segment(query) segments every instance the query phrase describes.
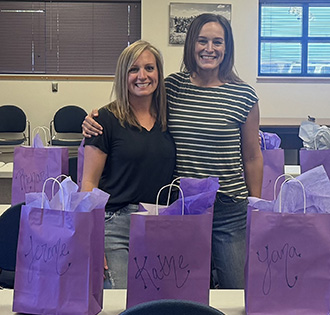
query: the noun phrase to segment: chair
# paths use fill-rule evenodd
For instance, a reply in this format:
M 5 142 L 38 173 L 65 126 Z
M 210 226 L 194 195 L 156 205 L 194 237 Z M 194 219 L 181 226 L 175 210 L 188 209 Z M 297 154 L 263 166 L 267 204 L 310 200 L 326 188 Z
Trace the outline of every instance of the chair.
M 119 315 L 170 315 L 224 315 L 222 312 L 210 306 L 203 304 L 191 301 L 179 300 L 159 300 L 142 303 L 132 307 L 124 311 Z
M 75 157 L 69 157 L 69 175 L 73 181 L 77 183 L 77 167 L 78 157 L 74 156 Z
M 62 146 L 79 146 L 83 138 L 82 133 L 82 123 L 87 113 L 85 110 L 78 106 L 74 105 L 66 105 L 58 110 L 55 114 L 53 119 L 50 123 L 51 145 Z
M 23 110 L 15 105 L 2 105 L 0 108 L 0 145 L 13 146 L 22 145 L 20 144 L 26 143 L 30 146 L 30 123 L 27 118 Z
M 20 221 L 21 208 L 24 203 L 21 203 L 10 207 L 1 214 L 0 219 L 0 285 L 5 287 L 12 288 L 14 283 L 14 279 L 16 263 L 16 256 L 18 240 L 19 229 Z

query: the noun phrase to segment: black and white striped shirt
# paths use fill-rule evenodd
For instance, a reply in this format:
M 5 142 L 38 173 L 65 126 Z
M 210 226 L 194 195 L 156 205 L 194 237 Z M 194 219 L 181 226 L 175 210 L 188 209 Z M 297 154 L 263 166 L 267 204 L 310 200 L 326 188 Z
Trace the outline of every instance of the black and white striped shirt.
M 198 178 L 211 176 L 219 178 L 220 189 L 219 191 L 234 199 L 240 200 L 246 198 L 248 193 L 243 177 L 243 167 L 241 153 L 241 144 L 240 125 L 244 124 L 251 108 L 259 100 L 253 88 L 247 84 L 227 83 L 218 87 L 199 87 L 191 83 L 189 73 L 175 73 L 168 76 L 165 80 L 169 112 L 168 126 L 176 145 L 177 155 L 176 176 L 193 177 Z

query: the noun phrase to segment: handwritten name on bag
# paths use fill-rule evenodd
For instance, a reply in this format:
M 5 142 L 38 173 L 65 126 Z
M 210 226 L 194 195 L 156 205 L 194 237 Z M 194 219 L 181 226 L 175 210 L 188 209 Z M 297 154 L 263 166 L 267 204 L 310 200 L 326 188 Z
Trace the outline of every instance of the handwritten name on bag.
M 183 255 L 179 255 L 178 257 L 172 256 L 169 257 L 165 255 L 166 256 L 157 255 L 156 259 L 153 259 L 147 256 L 145 256 L 139 261 L 138 257 L 134 257 L 134 260 L 137 270 L 134 278 L 142 282 L 144 289 L 153 288 L 157 290 L 157 291 L 161 290 L 161 285 L 163 280 L 173 279 L 172 280 L 176 288 L 182 288 L 186 283 L 191 273 L 188 262 L 186 263 Z M 151 286 L 147 285 L 150 281 Z
M 45 243 L 38 244 L 36 240 L 30 235 L 29 240 L 29 244 L 30 246 L 28 250 L 24 255 L 24 258 L 30 260 L 29 264 L 28 273 L 28 282 L 31 283 L 34 277 L 34 272 L 39 268 L 34 268 L 35 263 L 44 264 L 50 264 L 55 262 L 54 268 L 57 275 L 62 276 L 68 271 L 71 266 L 71 262 L 68 262 L 70 251 L 67 246 L 67 244 L 62 242 L 60 237 L 56 242 L 51 244 Z
M 14 176 L 15 179 L 19 179 L 19 186 L 20 190 L 26 193 L 33 192 L 37 191 L 37 187 L 43 184 L 45 180 L 49 177 L 49 172 L 48 165 L 45 170 L 37 171 L 38 172 L 34 171 L 27 172 L 27 170 L 23 168 L 19 169 L 15 175 Z
M 290 266 L 290 262 L 293 262 L 294 260 L 302 258 L 302 256 L 295 246 L 285 243 L 281 249 L 270 249 L 268 244 L 264 248 L 264 249 L 256 252 L 257 257 L 259 262 L 266 265 L 266 268 L 263 280 L 262 289 L 264 295 L 268 295 L 270 293 L 272 285 L 272 266 L 276 264 L 278 265 L 282 264 L 282 268 L 283 276 L 282 280 L 284 280 L 287 287 L 292 288 L 295 286 L 298 280 L 298 275 L 294 275 L 294 271 L 291 270 Z

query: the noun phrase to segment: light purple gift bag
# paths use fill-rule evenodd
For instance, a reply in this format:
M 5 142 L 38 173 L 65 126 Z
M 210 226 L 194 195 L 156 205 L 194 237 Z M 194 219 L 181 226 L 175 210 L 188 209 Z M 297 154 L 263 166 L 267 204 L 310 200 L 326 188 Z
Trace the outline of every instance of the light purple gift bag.
M 37 314 L 61 314 L 92 315 L 97 314 L 101 311 L 103 302 L 104 236 L 104 206 L 110 195 L 96 189 L 91 192 L 71 192 L 67 198 L 58 197 L 62 190 L 61 188 L 52 200 L 40 202 L 41 193 L 27 194 L 27 205 L 22 207 L 20 225 L 15 276 L 13 308 L 14 312 Z M 71 181 L 67 187 L 72 187 L 72 179 L 68 178 L 62 182 Z M 57 206 L 60 199 L 61 207 Z
M 300 159 L 301 173 L 303 173 L 311 169 L 320 165 L 323 165 L 328 175 L 329 178 L 330 176 L 330 150 L 314 150 L 300 149 Z
M 159 215 L 151 214 L 157 205 L 148 205 L 140 204 L 141 209 L 150 211 L 131 214 L 128 272 L 127 309 L 137 304 L 153 300 L 166 299 L 179 299 L 188 300 L 209 304 L 210 269 L 211 263 L 211 242 L 213 211 L 213 205 L 218 187 L 218 179 L 211 178 L 203 179 L 196 179 L 182 178 L 180 185 L 184 195 L 168 207 L 162 207 L 159 211 Z M 182 207 L 182 200 L 184 200 L 184 211 Z
M 261 148 L 263 156 L 263 175 L 262 190 L 261 195 L 262 199 L 270 200 L 274 200 L 274 192 L 276 196 L 279 190 L 274 191 L 274 186 L 276 179 L 284 173 L 284 150 L 280 149 L 281 139 L 277 134 L 259 131 L 259 135 L 261 140 Z M 278 189 L 283 181 L 282 177 L 277 185 Z
M 270 201 L 254 198 L 249 198 L 249 212 L 247 226 L 247 255 L 245 273 L 245 305 L 247 314 L 288 314 L 310 315 L 329 314 L 330 308 L 330 253 L 329 249 L 330 239 L 330 194 L 330 182 L 322 166 L 284 183 L 280 194 L 276 200 Z
M 16 147 L 14 151 L 12 187 L 12 199 L 11 204 L 14 205 L 25 201 L 25 193 L 36 192 L 41 192 L 44 181 L 50 177 L 56 177 L 62 174 L 68 174 L 68 148 L 60 147 L 44 147 L 38 140 L 38 133 L 31 147 L 25 146 Z M 50 187 L 46 187 L 46 192 L 49 197 L 50 194 Z
M 263 176 L 262 191 L 261 195 L 262 199 L 273 200 L 274 198 L 274 186 L 276 179 L 284 173 L 284 149 L 270 149 L 268 150 L 262 150 L 263 158 Z M 284 181 L 281 179 L 277 186 L 279 190 L 280 184 Z M 275 193 L 277 195 L 278 193 L 278 189 Z

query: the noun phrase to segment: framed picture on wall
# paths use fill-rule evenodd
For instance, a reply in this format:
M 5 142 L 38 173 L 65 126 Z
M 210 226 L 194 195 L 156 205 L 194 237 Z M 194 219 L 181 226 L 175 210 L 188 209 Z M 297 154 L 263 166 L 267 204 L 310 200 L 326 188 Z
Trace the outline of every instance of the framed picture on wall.
M 170 3 L 169 33 L 169 44 L 177 44 L 181 45 L 184 44 L 185 38 L 189 24 L 197 15 L 204 13 L 211 13 L 215 14 L 222 15 L 231 21 L 231 4 L 219 4 L 185 3 Z

